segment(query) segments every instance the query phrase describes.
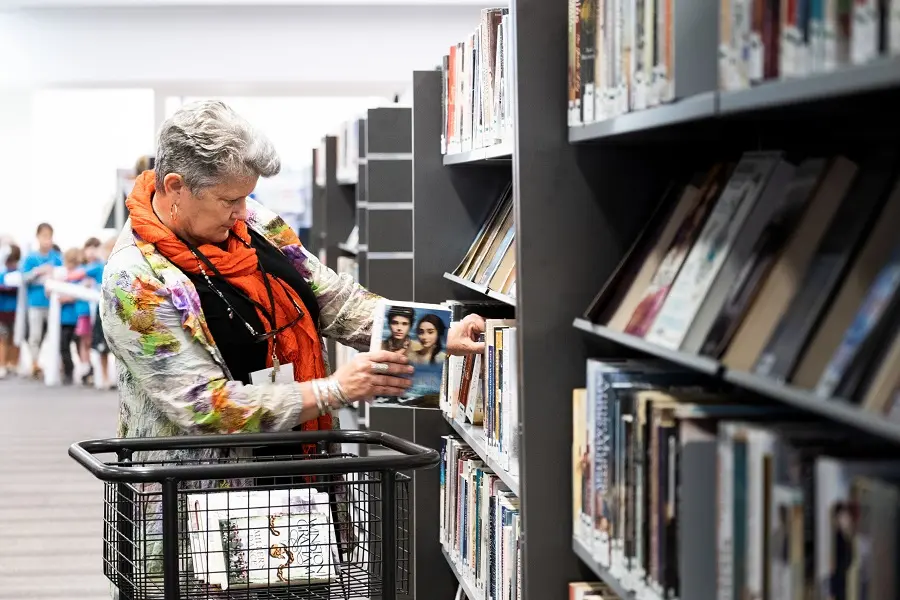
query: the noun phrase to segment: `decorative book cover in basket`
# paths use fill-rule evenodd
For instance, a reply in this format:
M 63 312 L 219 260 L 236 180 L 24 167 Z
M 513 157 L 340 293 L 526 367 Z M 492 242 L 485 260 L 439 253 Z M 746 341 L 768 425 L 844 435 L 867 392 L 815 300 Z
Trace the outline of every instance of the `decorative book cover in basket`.
M 337 578 L 337 570 L 331 549 L 336 544 L 329 520 L 319 512 L 264 517 L 257 516 L 222 519 L 220 525 L 229 581 L 221 587 L 226 590 L 231 586 L 247 586 L 254 587 L 291 584 L 298 585 L 328 584 Z
M 403 398 L 409 399 L 432 395 L 436 396 L 440 393 L 443 369 L 446 357 L 447 338 L 451 320 L 451 310 L 440 305 L 381 300 L 375 310 L 370 351 L 386 350 L 404 354 L 415 369 L 412 378 L 412 384 Z

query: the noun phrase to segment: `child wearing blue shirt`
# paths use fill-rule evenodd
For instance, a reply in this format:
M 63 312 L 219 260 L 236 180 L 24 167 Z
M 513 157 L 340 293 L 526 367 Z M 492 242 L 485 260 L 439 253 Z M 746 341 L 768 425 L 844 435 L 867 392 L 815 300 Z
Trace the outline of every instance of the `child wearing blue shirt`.
M 93 373 L 90 360 L 93 327 L 91 309 L 91 303 L 79 299 L 76 303 L 77 322 L 75 332 L 77 340 L 81 370 L 76 376 L 86 385 L 90 384 Z M 94 275 L 99 267 L 102 275 L 102 264 L 99 260 L 101 241 L 95 237 L 91 237 L 85 242 L 82 252 L 82 276 L 79 282 L 88 287 L 99 287 L 99 283 Z
M 28 323 L 28 344 L 32 361 L 32 375 L 36 378 L 41 378 L 41 373 L 38 362 L 40 348 L 45 335 L 49 310 L 49 301 L 44 288 L 44 280 L 53 273 L 54 268 L 62 266 L 62 257 L 58 251 L 54 250 L 53 239 L 53 227 L 47 223 L 41 223 L 37 229 L 38 249 L 26 256 L 22 266 L 23 277 L 27 285 Z
M 5 378 L 10 372 L 14 372 L 18 363 L 18 349 L 15 345 L 13 338 L 18 297 L 18 288 L 7 285 L 7 277 L 17 271 L 22 252 L 17 245 L 11 245 L 4 265 L 0 270 L 0 379 Z
M 61 297 L 60 338 L 60 349 L 63 368 L 63 385 L 69 385 L 73 384 L 74 366 L 72 351 L 72 345 L 76 340 L 75 332 L 78 316 L 76 298 Z M 67 271 L 66 279 L 70 281 L 74 279 L 83 278 L 81 249 L 73 248 L 66 251 L 64 258 L 64 265 Z

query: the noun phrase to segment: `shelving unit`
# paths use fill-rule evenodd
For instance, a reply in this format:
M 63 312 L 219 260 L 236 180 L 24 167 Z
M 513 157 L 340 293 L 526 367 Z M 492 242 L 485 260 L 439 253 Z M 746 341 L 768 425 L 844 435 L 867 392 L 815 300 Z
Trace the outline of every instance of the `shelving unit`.
M 520 498 L 524 539 L 522 600 L 561 598 L 569 582 L 597 576 L 627 600 L 632 596 L 613 573 L 594 562 L 588 549 L 573 539 L 571 507 L 572 390 L 584 386 L 586 358 L 657 357 L 730 385 L 749 398 L 788 405 L 893 443 L 900 443 L 900 427 L 840 399 L 824 399 L 791 386 L 727 369 L 716 359 L 670 350 L 579 317 L 613 272 L 645 224 L 672 174 L 682 174 L 711 156 L 732 156 L 757 147 L 807 148 L 830 135 L 813 121 L 814 139 L 800 138 L 811 133 L 809 118 L 793 121 L 786 111 L 900 89 L 900 60 L 887 60 L 804 79 L 777 81 L 734 92 L 717 92 L 714 71 L 692 81 L 694 93 L 681 92 L 675 102 L 584 126 L 568 127 L 566 109 L 567 5 L 543 0 L 511 0 L 514 134 L 509 143 L 445 156 L 440 151 L 442 120 L 441 72 L 423 71 L 413 73 L 413 106 L 371 109 L 361 125 L 359 172 L 356 187 L 356 220 L 360 228 L 360 281 L 379 294 L 422 302 L 492 298 L 516 308 L 520 468 L 508 474 L 488 455 L 479 428 L 445 419 L 441 426 L 465 440 Z M 452 275 L 505 186 L 512 181 L 516 242 L 516 299 Z M 888 143 L 898 131 L 897 118 L 882 124 L 873 116 L 854 139 L 846 127 L 830 143 L 864 147 L 872 130 Z M 690 35 L 677 37 L 679 67 L 691 66 Z M 452 572 L 437 563 L 474 598 L 473 591 L 443 551 Z M 710 553 L 701 548 L 686 568 L 700 572 Z M 713 10 L 716 6 L 693 1 L 678 4 L 678 11 Z M 436 585 L 421 599 L 450 600 L 447 589 Z M 703 53 L 696 69 L 715 69 L 715 60 Z M 642 133 L 665 134 L 664 144 L 641 140 Z M 436 539 L 433 546 L 418 545 L 432 560 L 438 552 Z M 698 45 L 711 45 L 706 29 Z M 437 494 L 415 486 L 415 494 Z M 701 20 L 716 23 L 710 13 Z

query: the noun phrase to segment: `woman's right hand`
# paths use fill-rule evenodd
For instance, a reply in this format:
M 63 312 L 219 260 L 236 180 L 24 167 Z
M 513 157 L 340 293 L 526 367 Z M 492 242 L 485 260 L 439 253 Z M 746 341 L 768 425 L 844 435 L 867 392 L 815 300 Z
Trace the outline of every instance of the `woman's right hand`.
M 352 402 L 379 397 L 403 396 L 412 383 L 409 376 L 415 371 L 404 354 L 380 350 L 379 351 L 359 353 L 354 359 L 337 370 L 334 375 L 347 399 Z M 374 365 L 386 365 L 386 367 L 379 367 Z

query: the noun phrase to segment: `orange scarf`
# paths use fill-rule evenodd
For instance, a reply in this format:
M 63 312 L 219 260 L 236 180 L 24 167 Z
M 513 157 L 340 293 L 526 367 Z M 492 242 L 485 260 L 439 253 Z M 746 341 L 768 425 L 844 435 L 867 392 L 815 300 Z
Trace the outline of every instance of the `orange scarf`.
M 173 232 L 160 222 L 153 210 L 151 202 L 155 188 L 155 171 L 149 170 L 138 176 L 133 190 L 126 201 L 134 232 L 143 240 L 154 245 L 159 252 L 184 272 L 196 274 L 201 273 L 199 261 L 190 250 Z M 271 312 L 271 304 L 257 261 L 256 250 L 248 246 L 250 239 L 246 223 L 238 220 L 231 231 L 234 235 L 229 236 L 226 250 L 209 243 L 197 248 L 234 287 Z M 304 315 L 296 324 L 277 335 L 277 345 L 270 339 L 267 354 L 267 366 L 272 367 L 273 345 L 280 364 L 293 363 L 296 382 L 309 381 L 326 375 L 320 340 L 316 327 L 308 313 L 304 310 Z M 274 276 L 266 274 L 275 303 L 274 313 L 276 329 L 296 318 L 297 313 L 295 306 L 304 307 L 303 302 L 294 289 L 277 281 Z M 302 424 L 302 431 L 332 430 L 332 417 L 327 414 Z M 274 329 L 265 315 L 256 308 L 266 332 Z

